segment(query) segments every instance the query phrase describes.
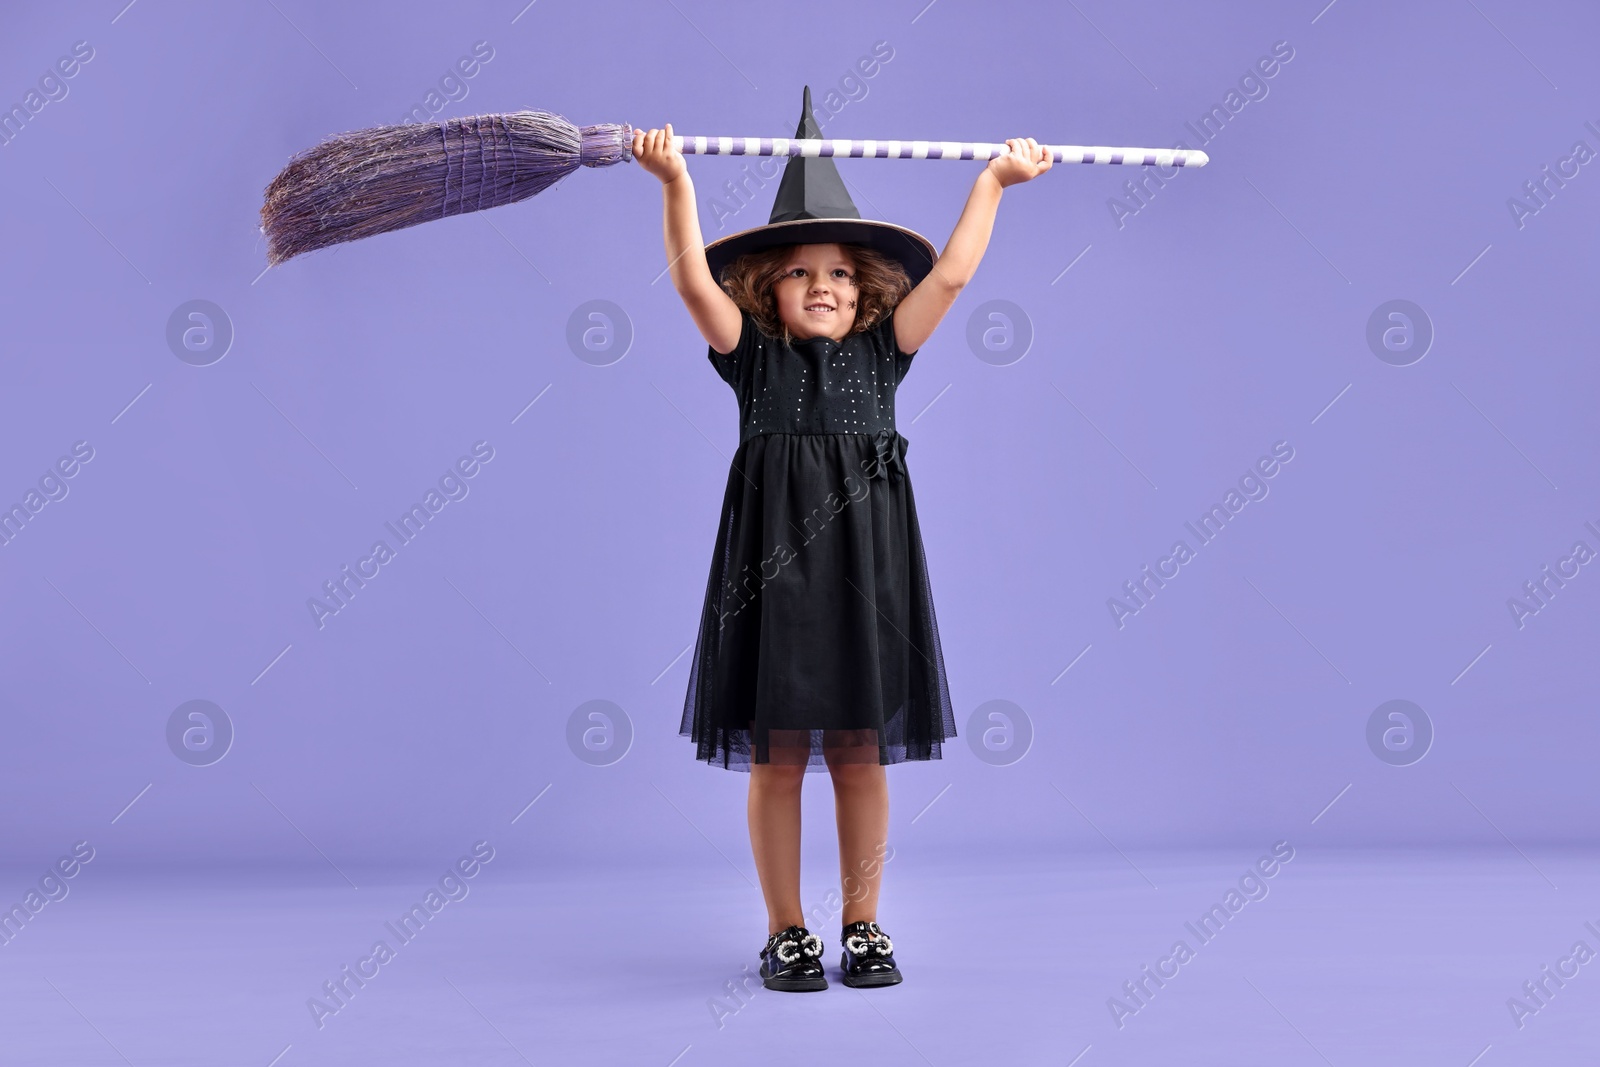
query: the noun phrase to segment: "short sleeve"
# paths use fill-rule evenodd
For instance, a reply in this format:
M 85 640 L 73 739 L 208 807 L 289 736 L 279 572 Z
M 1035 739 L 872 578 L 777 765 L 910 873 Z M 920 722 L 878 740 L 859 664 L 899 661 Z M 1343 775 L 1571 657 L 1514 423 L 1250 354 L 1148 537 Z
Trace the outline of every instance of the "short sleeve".
M 904 353 L 896 341 L 894 324 L 897 309 L 891 309 L 879 323 L 871 329 L 877 334 L 877 341 L 882 351 L 890 354 L 895 368 L 894 382 L 897 387 L 906 376 L 916 352 Z
M 758 330 L 753 318 L 748 311 L 741 309 L 741 334 L 733 350 L 727 354 L 720 354 L 708 343 L 708 358 L 719 376 L 738 393 L 741 381 L 750 364 Z

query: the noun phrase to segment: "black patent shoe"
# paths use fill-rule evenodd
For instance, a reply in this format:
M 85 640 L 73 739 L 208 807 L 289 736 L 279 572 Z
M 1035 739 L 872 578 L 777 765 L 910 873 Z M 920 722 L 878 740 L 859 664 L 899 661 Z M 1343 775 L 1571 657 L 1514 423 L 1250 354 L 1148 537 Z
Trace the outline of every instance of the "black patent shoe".
M 783 991 L 808 991 L 825 990 L 828 986 L 821 960 L 824 944 L 821 939 L 802 926 L 791 926 L 784 930 L 772 934 L 759 954 L 761 960 L 760 975 L 766 988 Z
M 875 921 L 859 921 L 845 926 L 841 930 L 843 983 L 852 987 L 869 987 L 899 984 L 904 979 L 894 960 L 892 942 Z

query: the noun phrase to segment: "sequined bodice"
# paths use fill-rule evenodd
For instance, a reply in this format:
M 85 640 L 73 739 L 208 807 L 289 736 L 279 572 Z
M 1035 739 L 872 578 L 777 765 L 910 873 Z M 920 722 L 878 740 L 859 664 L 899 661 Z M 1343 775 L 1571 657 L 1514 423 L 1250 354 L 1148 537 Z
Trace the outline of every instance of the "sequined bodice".
M 831 433 L 876 434 L 884 430 L 895 431 L 894 396 L 914 354 L 901 353 L 895 343 L 892 311 L 873 327 L 837 341 L 824 337 L 794 339 L 788 343 L 762 333 L 746 311 L 741 337 L 733 352 L 723 356 L 708 348 L 710 360 L 739 397 L 741 441 L 768 433 L 812 434 Z

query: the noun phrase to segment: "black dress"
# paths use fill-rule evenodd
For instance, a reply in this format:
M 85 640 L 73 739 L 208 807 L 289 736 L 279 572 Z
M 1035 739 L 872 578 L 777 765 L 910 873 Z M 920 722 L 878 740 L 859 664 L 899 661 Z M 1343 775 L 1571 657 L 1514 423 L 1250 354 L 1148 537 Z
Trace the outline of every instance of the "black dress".
M 734 352 L 723 356 L 708 346 L 708 358 L 739 399 L 740 437 L 726 486 L 680 729 L 696 743 L 698 760 L 746 772 L 752 762 L 796 764 L 823 770 L 827 761 L 888 764 L 941 758 L 941 743 L 956 731 L 911 483 L 904 459 L 909 442 L 894 427 L 894 395 L 915 354 L 897 349 L 892 311 L 878 323 L 839 342 L 826 338 L 796 339 L 787 344 L 761 332 L 748 311 Z

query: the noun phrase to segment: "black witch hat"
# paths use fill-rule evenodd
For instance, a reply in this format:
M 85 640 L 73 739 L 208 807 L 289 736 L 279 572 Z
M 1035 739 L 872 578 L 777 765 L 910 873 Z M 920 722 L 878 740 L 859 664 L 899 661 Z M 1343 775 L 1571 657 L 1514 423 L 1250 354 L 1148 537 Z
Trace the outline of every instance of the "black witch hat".
M 779 186 L 768 224 L 717 239 L 706 246 L 705 252 L 712 276 L 720 282 L 723 269 L 740 256 L 780 245 L 803 243 L 853 243 L 867 246 L 899 262 L 915 286 L 929 273 L 938 255 L 931 242 L 913 230 L 885 222 L 863 219 L 846 189 L 831 156 L 804 157 L 790 156 Z M 812 110 L 810 89 L 806 85 L 796 138 L 821 138 Z

